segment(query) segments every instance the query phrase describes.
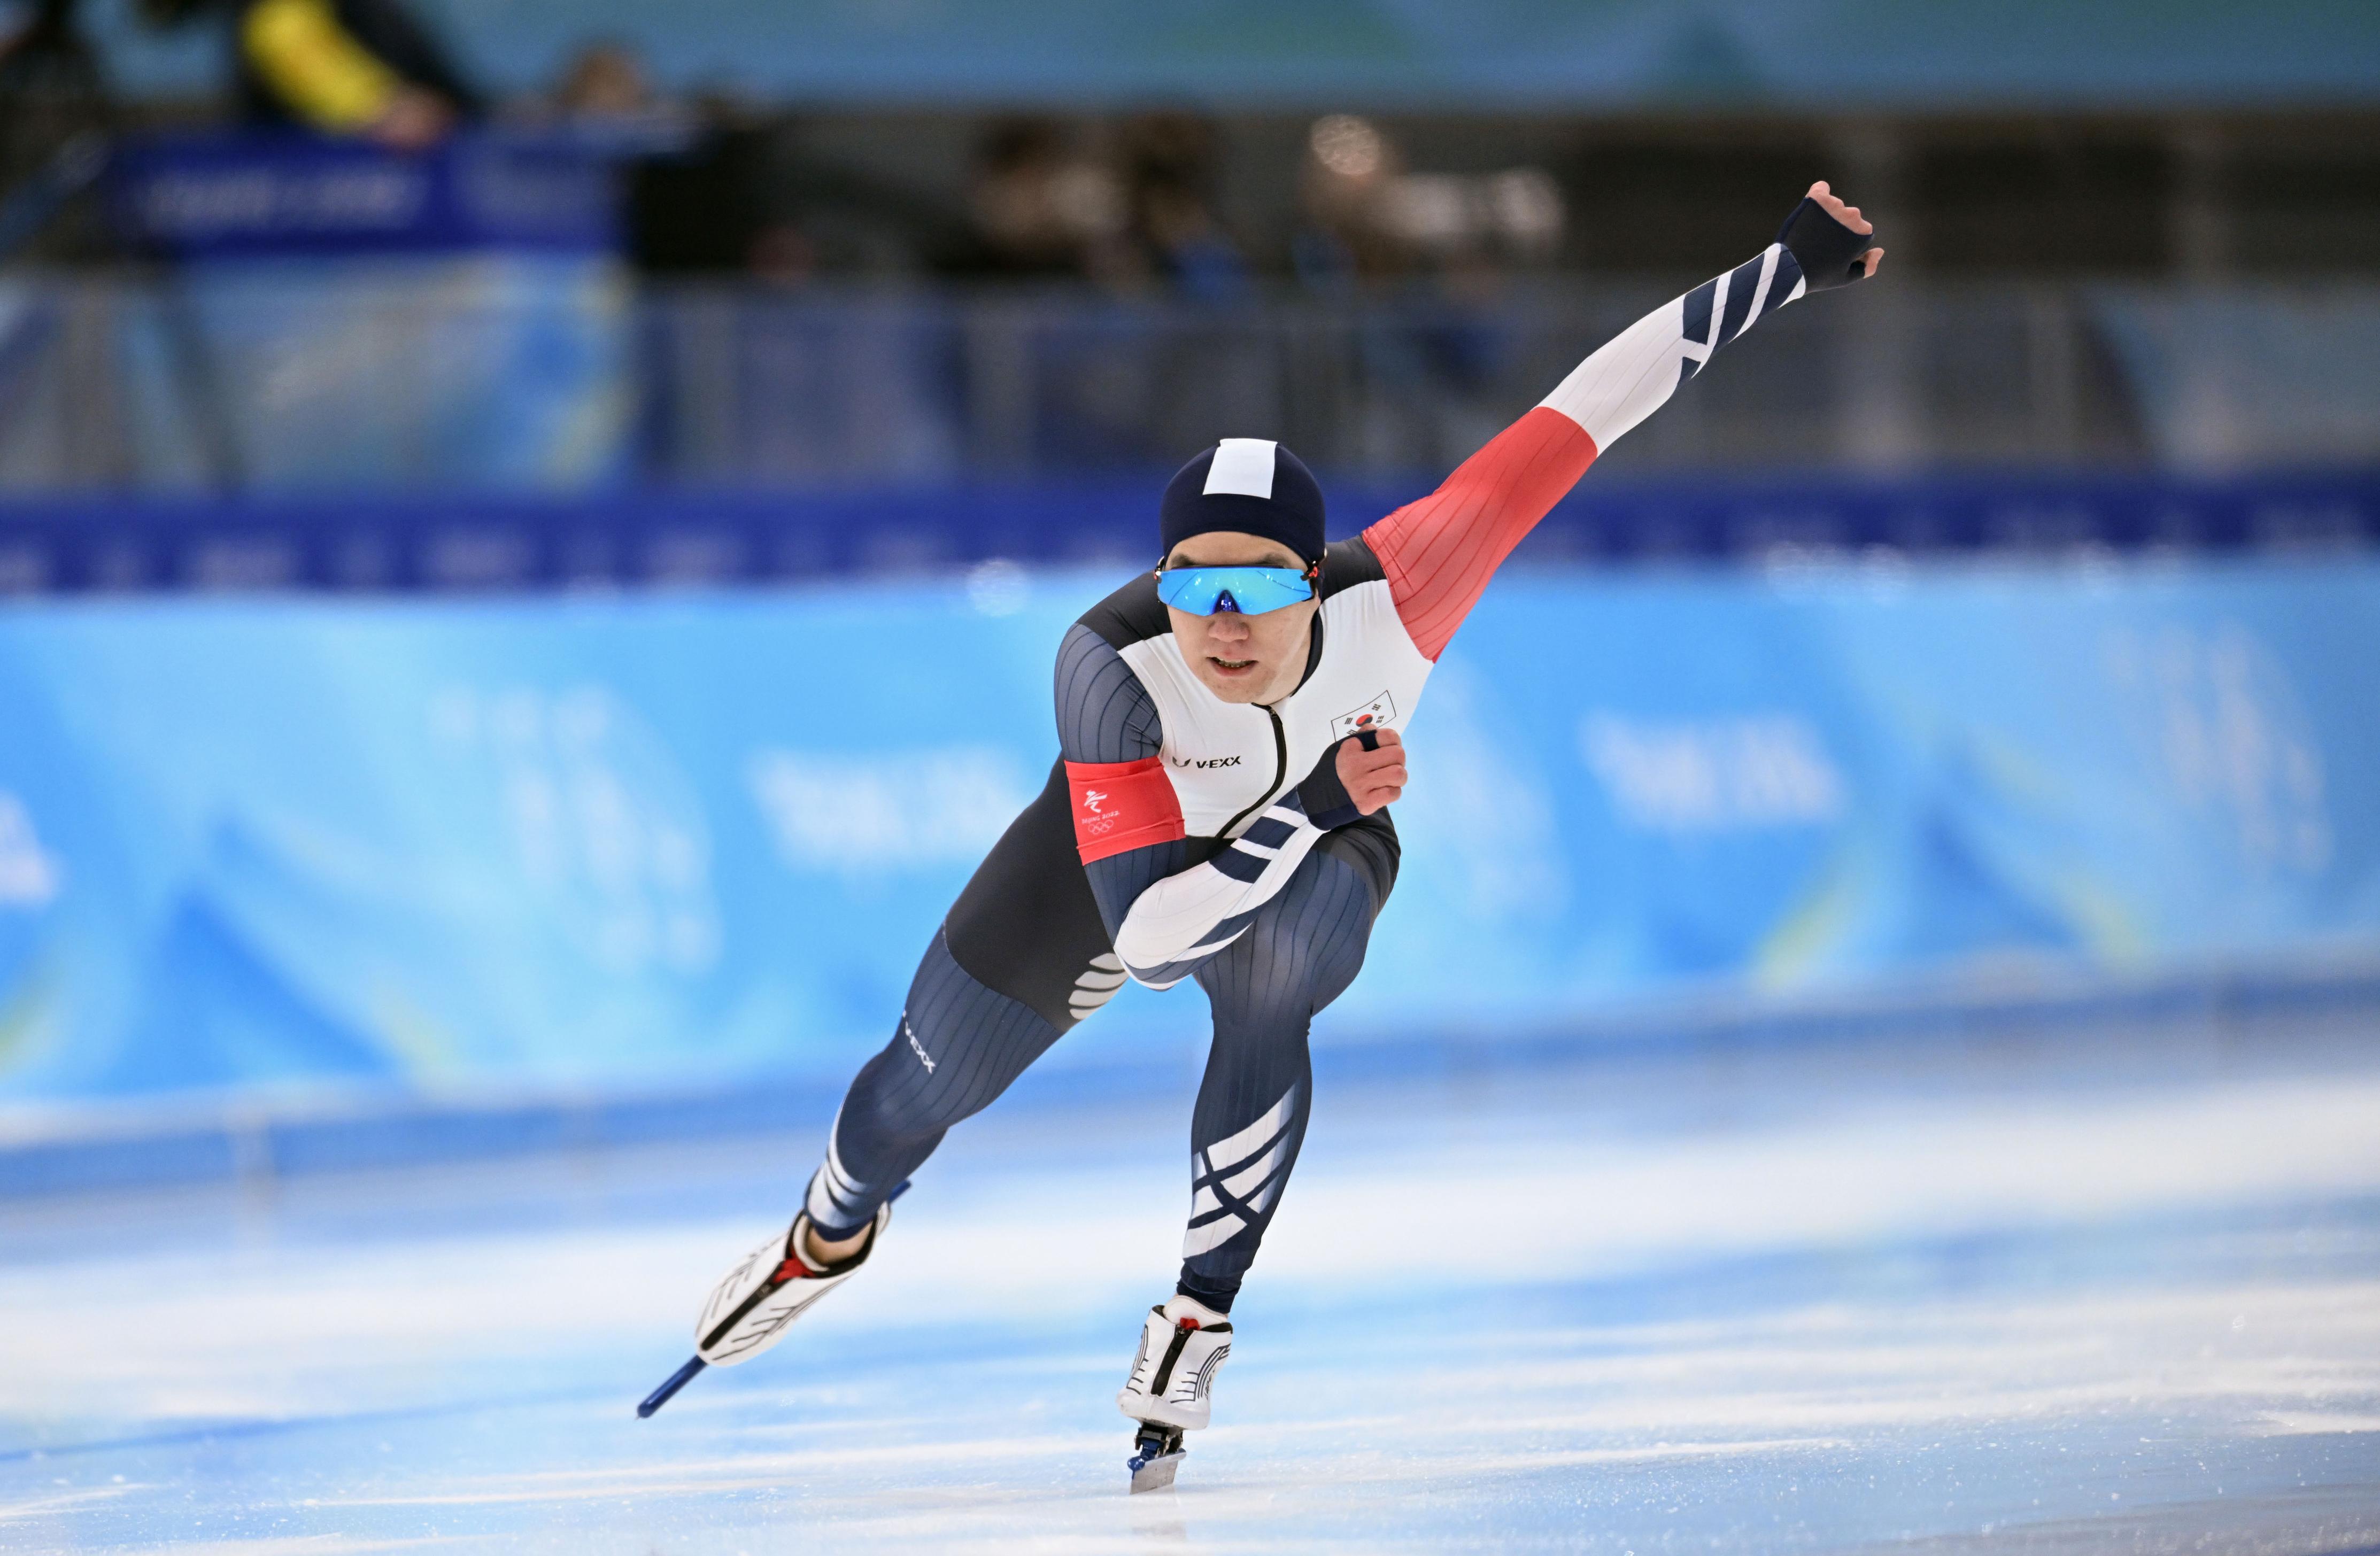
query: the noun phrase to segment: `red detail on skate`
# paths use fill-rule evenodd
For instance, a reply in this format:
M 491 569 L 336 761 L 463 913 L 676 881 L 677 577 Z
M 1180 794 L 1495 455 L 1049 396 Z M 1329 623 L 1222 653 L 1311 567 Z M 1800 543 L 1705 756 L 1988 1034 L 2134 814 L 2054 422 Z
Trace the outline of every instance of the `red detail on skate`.
M 784 1258 L 771 1277 L 772 1283 L 781 1284 L 797 1279 L 813 1277 L 815 1273 L 797 1258 L 789 1256 Z
M 1079 856 L 1085 864 L 1140 847 L 1182 838 L 1186 834 L 1179 800 L 1160 758 L 1154 756 L 1124 763 L 1065 763 Z
M 1178 1329 L 1184 1331 L 1197 1331 L 1200 1327 L 1199 1320 L 1194 1317 L 1184 1316 L 1178 1320 Z

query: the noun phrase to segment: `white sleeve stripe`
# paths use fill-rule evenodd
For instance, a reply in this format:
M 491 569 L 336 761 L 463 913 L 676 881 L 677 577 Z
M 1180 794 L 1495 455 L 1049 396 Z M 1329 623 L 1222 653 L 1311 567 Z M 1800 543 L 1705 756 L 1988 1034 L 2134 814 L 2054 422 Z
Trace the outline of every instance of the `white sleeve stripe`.
M 1762 268 L 1753 301 L 1736 333 L 1730 339 L 1737 338 L 1760 317 L 1767 306 L 1768 295 L 1774 279 L 1779 246 L 1773 243 L 1764 251 Z

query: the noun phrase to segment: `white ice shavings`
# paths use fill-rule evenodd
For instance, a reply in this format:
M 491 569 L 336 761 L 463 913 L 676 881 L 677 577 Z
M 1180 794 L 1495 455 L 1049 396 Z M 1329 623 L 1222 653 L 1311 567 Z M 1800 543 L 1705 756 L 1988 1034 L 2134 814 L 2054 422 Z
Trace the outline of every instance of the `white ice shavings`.
M 1374 1142 L 1346 1137 L 1353 1121 L 1325 1110 L 1264 1251 L 1269 1282 L 1321 1289 L 1407 1280 L 1413 1224 L 1463 1224 L 1469 1254 L 1432 1277 L 1447 1288 L 1584 1278 L 1775 1248 L 1851 1246 L 1896 1236 L 2082 1222 L 2209 1204 L 2252 1204 L 2380 1189 L 2380 1081 L 2261 1086 L 2107 1104 L 1896 1111 L 1879 1117 L 1757 1133 L 1592 1145 L 1523 1129 L 1480 1149 L 1416 1151 L 1401 1127 Z M 98 1414 L 288 1414 L 407 1399 L 427 1384 L 406 1368 L 599 1347 L 683 1329 L 724 1256 L 759 1234 L 754 1225 L 700 1223 L 277 1251 L 255 1249 L 0 1270 L 0 1307 L 13 1316 L 0 1344 L 0 1414 L 38 1413 L 70 1396 Z M 1182 1233 L 1181 1159 L 1166 1152 L 1086 1174 L 1007 1169 L 975 1192 L 957 1175 L 901 1221 L 859 1303 L 826 1305 L 807 1323 L 859 1328 L 935 1321 L 948 1301 L 941 1271 L 966 1270 L 970 1301 L 1032 1310 L 1097 1313 L 1164 1259 Z M 1013 1258 L 1029 1219 L 1038 1258 Z M 1547 1216 L 1546 1205 L 1594 1206 L 1593 1215 Z
M 0 1524 L 51 1516 L 60 1513 L 116 1500 L 130 1494 L 150 1489 L 147 1486 L 127 1483 L 73 1489 L 20 1501 L 0 1501 Z
M 1387 1159 L 1359 1176 L 1295 1185 L 1266 1242 L 1268 1276 L 1314 1281 L 1394 1277 L 1402 1227 L 1462 1224 L 1482 1282 L 1618 1273 L 1694 1257 L 1797 1247 L 1856 1246 L 1876 1239 L 2068 1222 L 2212 1204 L 2247 1204 L 2380 1189 L 2380 1081 L 2275 1083 L 2222 1093 L 2157 1097 L 2096 1106 L 2054 1104 L 1886 1113 L 1841 1124 L 1620 1147 L 1582 1146 L 1551 1155 L 1539 1140 L 1480 1146 L 1452 1173 L 1441 1162 Z M 1343 1121 L 1323 1115 L 1305 1149 L 1311 1159 Z M 1546 1205 L 1594 1206 L 1593 1215 L 1546 1216 Z M 1470 1280 L 1467 1268 L 1439 1278 Z
M 2265 1413 L 2253 1427 L 2258 1435 L 2274 1436 L 2316 1435 L 2380 1432 L 2380 1414 L 2357 1414 L 2325 1411 L 2281 1411 Z
M 2294 1215 L 2211 1234 L 2228 1250 L 2175 1274 L 2155 1258 L 2201 1239 L 2193 1222 L 2152 1246 L 2151 1270 L 1968 1291 L 1963 1275 L 1699 1306 L 1694 1282 L 1716 1262 L 1772 1252 L 1893 1259 L 1900 1240 L 2023 1226 L 2119 1238 L 2219 1208 L 2359 1203 L 2380 1186 L 2380 1076 L 2353 1075 L 2070 1095 L 1876 1097 L 1853 1112 L 1778 1111 L 1763 1125 L 1585 1137 L 1561 1098 L 1464 1115 L 1435 1083 L 1330 1100 L 1249 1292 L 1223 1422 L 1198 1441 L 1184 1504 L 1217 1549 L 1443 1550 L 1487 1516 L 1561 1542 L 1585 1495 L 1656 1488 L 1696 1506 L 1787 1489 L 1828 1468 L 2002 1464 L 2010 1430 L 2071 1446 L 2078 1477 L 2120 1464 L 2142 1477 L 2305 1455 L 2380 1425 L 2380 1282 L 2360 1257 L 2331 1277 L 2275 1265 L 2260 1250 L 2307 1223 Z M 990 1112 L 948 1144 L 854 1298 L 826 1302 L 771 1370 L 701 1380 L 652 1424 L 632 1419 L 632 1401 L 680 1358 L 686 1323 L 724 1256 L 765 1233 L 769 1218 L 714 1208 L 709 1223 L 551 1222 L 324 1234 L 157 1245 L 101 1199 L 74 1207 L 107 1254 L 0 1264 L 0 1419 L 91 1445 L 71 1463 L 0 1466 L 0 1505 L 21 1513 L 0 1544 L 299 1556 L 395 1548 L 430 1527 L 472 1550 L 508 1550 L 528 1526 L 575 1550 L 773 1550 L 796 1520 L 808 1549 L 952 1552 L 1135 1549 L 1150 1509 L 1120 1494 L 1114 1387 L 1181 1227 L 1181 1153 L 1140 1148 L 1180 1126 L 1178 1100 L 1055 1114 Z M 270 1423 L 261 1454 L 141 1441 L 197 1418 Z M 1415 1271 L 1411 1229 L 1461 1210 L 1465 1258 Z M 1645 1305 L 1608 1302 L 1571 1283 L 1661 1267 Z M 1894 1536 L 1857 1496 L 1834 1505 L 1845 1545 Z M 144 1483 L 111 1493 L 53 1477 L 103 1480 L 115 1468 Z M 502 1163 L 438 1180 L 462 1194 Z M 646 1182 L 677 1157 L 656 1153 L 632 1166 Z M 954 1290 L 978 1327 L 951 1329 Z

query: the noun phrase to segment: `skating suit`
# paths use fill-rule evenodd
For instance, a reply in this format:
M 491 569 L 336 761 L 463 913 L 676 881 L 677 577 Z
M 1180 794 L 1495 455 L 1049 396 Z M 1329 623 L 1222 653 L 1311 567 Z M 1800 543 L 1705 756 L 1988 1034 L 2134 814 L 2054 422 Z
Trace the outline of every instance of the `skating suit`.
M 932 937 L 891 1041 L 862 1068 L 841 1108 L 806 1208 L 825 1236 L 854 1231 L 923 1162 L 950 1126 L 988 1104 L 1066 1031 L 1107 1003 L 1128 977 L 1160 988 L 1194 979 L 1210 1003 L 1214 1039 L 1191 1122 L 1192 1196 L 1180 1289 L 1227 1311 L 1278 1205 L 1305 1134 L 1311 1091 L 1308 1026 L 1354 979 L 1398 870 L 1399 842 L 1387 812 L 1357 815 L 1335 772 L 1338 747 L 1366 731 L 1407 726 L 1435 663 L 1503 559 L 1612 442 L 1656 409 L 1722 345 L 1804 289 L 1796 259 L 1781 243 L 1651 313 L 1589 357 L 1545 400 L 1463 463 L 1438 491 L 1327 549 L 1305 677 L 1273 705 L 1226 704 L 1206 689 L 1183 659 L 1151 575 L 1141 575 L 1085 614 L 1060 645 L 1054 683 L 1060 756 L 1042 792 L 999 841 Z

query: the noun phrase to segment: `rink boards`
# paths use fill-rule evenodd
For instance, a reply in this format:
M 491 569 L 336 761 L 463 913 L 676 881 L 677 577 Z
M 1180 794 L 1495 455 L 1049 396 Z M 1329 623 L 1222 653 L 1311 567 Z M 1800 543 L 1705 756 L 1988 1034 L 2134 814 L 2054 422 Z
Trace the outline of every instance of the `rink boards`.
M 519 1087 L 608 1097 L 703 1087 L 744 1075 L 824 1085 L 881 1043 L 940 913 L 1053 759 L 1049 669 L 1062 627 L 1115 579 L 995 569 L 962 579 L 623 599 L 94 601 L 16 604 L 0 622 L 0 1100 L 39 1104 L 353 1085 L 415 1098 Z M 1444 658 L 1415 722 L 1402 876 L 1362 979 L 1323 1023 L 1330 1042 L 1546 1040 L 1677 1008 L 1778 1009 L 2140 985 L 2229 967 L 2264 979 L 2367 973 L 2380 942 L 2380 566 L 2353 555 L 2301 561 L 1521 572 L 1502 580 Z M 1059 1052 L 1194 1035 L 1196 996 L 1132 993 Z

